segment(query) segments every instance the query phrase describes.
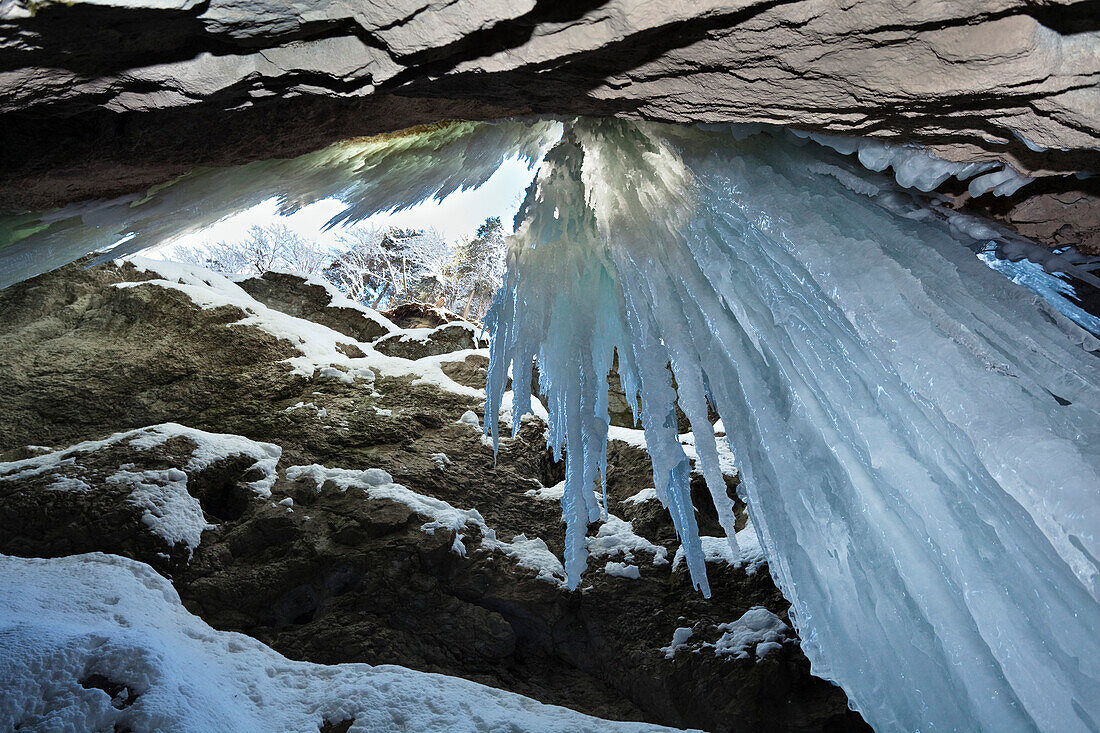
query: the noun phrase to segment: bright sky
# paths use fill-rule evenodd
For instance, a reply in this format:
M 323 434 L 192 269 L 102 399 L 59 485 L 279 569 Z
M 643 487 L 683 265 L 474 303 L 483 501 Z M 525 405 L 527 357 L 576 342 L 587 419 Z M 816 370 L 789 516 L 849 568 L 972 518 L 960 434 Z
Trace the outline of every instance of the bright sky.
M 511 233 L 514 215 L 522 202 L 524 192 L 535 175 L 536 168 L 528 169 L 524 161 L 510 158 L 479 188 L 455 192 L 440 202 L 432 200 L 394 214 L 379 214 L 359 222 L 358 226 L 371 227 L 397 226 L 418 229 L 436 228 L 448 241 L 453 242 L 464 236 L 472 236 L 478 227 L 487 217 L 499 215 L 506 231 Z M 306 238 L 316 241 L 323 246 L 335 246 L 342 231 L 339 227 L 324 232 L 322 228 L 327 221 L 346 207 L 341 201 L 329 197 L 308 206 L 289 216 L 280 217 L 276 214 L 277 202 L 272 199 L 219 221 L 213 226 L 163 245 L 159 254 L 166 256 L 177 247 L 201 246 L 222 241 L 238 241 L 244 239 L 250 226 L 281 223 Z

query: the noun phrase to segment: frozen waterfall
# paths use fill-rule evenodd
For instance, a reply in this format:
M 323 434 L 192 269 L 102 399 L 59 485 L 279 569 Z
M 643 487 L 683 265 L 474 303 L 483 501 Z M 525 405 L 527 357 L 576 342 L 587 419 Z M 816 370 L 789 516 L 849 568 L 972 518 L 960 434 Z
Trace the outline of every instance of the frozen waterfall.
M 549 151 L 520 211 L 506 279 L 490 314 L 493 339 L 486 414 L 499 409 L 510 373 L 516 411 L 528 404 L 533 359 L 550 414 L 550 443 L 565 452 L 566 569 L 575 588 L 585 567 L 584 531 L 601 511 L 592 489 L 604 471 L 608 426 L 606 377 L 615 355 L 626 394 L 637 395 L 657 493 L 675 521 L 694 583 L 706 594 L 706 574 L 688 486 L 690 465 L 676 434 L 675 400 L 692 423 L 701 467 L 733 544 L 732 508 L 719 472 L 707 403 L 720 413 L 743 475 L 742 491 L 815 673 L 837 682 L 876 730 L 1096 731 L 1100 725 L 1100 373 L 1095 339 L 1027 290 L 1000 277 L 952 237 L 950 222 L 918 212 L 907 193 L 826 150 L 769 135 L 739 136 L 737 128 L 700 129 L 581 119 L 566 125 L 563 139 Z
M 822 141 L 853 157 L 764 126 L 684 127 L 583 119 L 564 123 L 540 120 L 438 125 L 389 136 L 340 143 L 299 158 L 194 172 L 141 195 L 0 219 L 0 288 L 98 249 L 104 258 L 162 243 L 274 197 L 284 213 L 330 196 L 346 203 L 334 226 L 483 183 L 510 156 L 541 166 L 518 217 L 506 281 L 490 314 L 493 337 L 486 415 L 498 412 L 510 379 L 517 411 L 529 404 L 533 362 L 538 359 L 541 393 L 549 408 L 551 444 L 565 457 L 566 570 L 575 588 L 585 568 L 585 533 L 604 510 L 593 490 L 604 474 L 608 428 L 606 375 L 614 362 L 645 430 L 657 494 L 675 520 L 692 580 L 707 594 L 706 570 L 688 484 L 692 467 L 677 435 L 676 406 L 691 420 L 701 469 L 732 546 L 737 543 L 708 409 L 720 413 L 743 477 L 741 489 L 816 674 L 838 682 L 876 730 L 1099 731 L 1100 715 L 1100 365 L 1100 342 L 1065 316 L 1092 328 L 1093 317 L 1061 300 L 1066 289 L 1034 268 L 990 259 L 996 230 L 916 196 L 874 169 L 893 166 L 898 182 L 927 188 L 947 176 L 1002 175 L 979 166 L 944 165 L 915 148 L 887 148 L 864 141 Z M 1046 252 L 1043 264 L 1092 282 L 1096 276 Z M 1050 303 L 989 267 L 1030 286 Z

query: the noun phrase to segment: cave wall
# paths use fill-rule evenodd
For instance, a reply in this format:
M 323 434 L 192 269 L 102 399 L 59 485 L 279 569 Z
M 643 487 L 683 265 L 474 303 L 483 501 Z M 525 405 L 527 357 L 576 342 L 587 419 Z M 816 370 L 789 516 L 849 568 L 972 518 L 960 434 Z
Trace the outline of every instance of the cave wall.
M 345 137 L 371 134 L 449 118 L 488 119 L 520 114 L 615 114 L 675 122 L 764 121 L 813 130 L 923 142 L 946 158 L 1005 160 L 1022 172 L 1051 176 L 1100 167 L 1100 3 L 1095 0 L 880 0 L 711 0 L 689 3 L 667 0 L 427 0 L 202 0 L 104 0 L 58 3 L 27 0 L 0 0 L 0 210 L 36 209 L 131 191 L 174 177 L 197 165 L 221 165 L 300 154 Z

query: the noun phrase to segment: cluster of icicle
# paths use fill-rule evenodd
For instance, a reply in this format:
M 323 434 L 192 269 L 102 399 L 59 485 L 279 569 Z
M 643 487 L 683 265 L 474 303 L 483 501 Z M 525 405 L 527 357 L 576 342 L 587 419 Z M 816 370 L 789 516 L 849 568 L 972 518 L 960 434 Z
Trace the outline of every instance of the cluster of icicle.
M 1096 731 L 1100 725 L 1100 371 L 1095 340 L 1038 298 L 989 269 L 951 236 L 949 223 L 919 213 L 896 188 L 823 148 L 757 135 L 741 139 L 734 128 L 705 130 L 616 121 L 576 120 L 547 155 L 519 213 L 505 281 L 491 312 L 492 349 L 486 415 L 495 414 L 510 387 L 516 418 L 529 406 L 532 366 L 536 359 L 553 448 L 565 454 L 566 567 L 571 588 L 585 571 L 585 528 L 601 516 L 594 489 L 605 474 L 608 427 L 606 376 L 613 362 L 645 432 L 657 495 L 672 515 L 695 586 L 708 593 L 706 571 L 688 485 L 692 467 L 677 435 L 676 404 L 692 424 L 699 463 L 732 546 L 735 542 L 732 507 L 720 474 L 707 404 L 719 413 L 739 462 L 744 497 L 815 672 L 842 685 L 852 702 L 877 730 Z M 497 440 L 497 421 L 485 425 Z
M 96 249 L 121 255 L 163 242 L 276 196 L 284 213 L 331 196 L 348 204 L 331 225 L 352 222 L 481 184 L 510 156 L 542 163 L 518 217 L 506 282 L 490 315 L 493 338 L 486 415 L 497 414 L 511 373 L 515 421 L 530 402 L 531 369 L 536 358 L 554 447 L 566 460 L 566 569 L 574 588 L 585 569 L 585 530 L 602 512 L 593 490 L 606 473 L 607 375 L 614 362 L 645 432 L 658 495 L 673 517 L 694 584 L 709 591 L 688 484 L 692 469 L 677 434 L 676 404 L 692 423 L 701 470 L 732 546 L 736 544 L 731 503 L 722 480 L 707 405 L 719 412 L 742 471 L 741 490 L 815 672 L 842 685 L 856 709 L 878 730 L 1100 731 L 1100 392 L 1099 343 L 1048 303 L 989 268 L 959 241 L 982 248 L 997 237 L 993 227 L 933 206 L 866 168 L 893 166 L 898 183 L 927 189 L 950 175 L 989 178 L 988 166 L 943 164 L 915 149 L 822 138 L 822 144 L 860 154 L 860 162 L 774 129 L 717 125 L 705 129 L 610 121 L 451 123 L 385 137 L 344 142 L 298 158 L 199 171 L 139 196 L 0 220 L 0 288 Z M 1096 280 L 1067 259 L 1047 254 L 1043 264 Z M 1048 283 L 1036 289 L 1057 303 L 1060 296 Z M 497 420 L 484 421 L 496 439 Z

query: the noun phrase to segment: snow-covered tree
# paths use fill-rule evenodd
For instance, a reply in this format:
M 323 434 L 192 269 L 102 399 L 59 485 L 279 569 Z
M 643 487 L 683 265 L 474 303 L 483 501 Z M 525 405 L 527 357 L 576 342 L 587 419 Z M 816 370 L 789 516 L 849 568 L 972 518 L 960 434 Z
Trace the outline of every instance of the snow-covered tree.
M 307 239 L 283 224 L 277 223 L 264 226 L 255 225 L 249 229 L 245 239 L 235 242 L 220 242 L 211 245 L 192 247 L 178 247 L 172 254 L 174 259 L 199 265 L 225 274 L 250 274 L 259 275 L 274 269 L 298 271 L 308 274 L 319 272 L 326 262 L 326 255 L 315 242 Z
M 322 275 L 352 299 L 375 308 L 390 307 L 405 302 L 414 301 L 462 309 L 464 316 L 478 318 L 486 311 L 501 280 L 504 269 L 503 228 L 499 217 L 489 217 L 478 229 L 473 237 L 464 239 L 453 247 L 437 229 L 412 229 L 357 226 L 347 228 L 339 238 L 337 248 L 326 248 L 279 223 L 252 227 L 243 240 L 196 247 L 179 247 L 172 253 L 173 258 L 232 275 L 258 275 L 271 270 L 283 270 Z
M 505 266 L 505 256 L 504 233 L 500 217 L 489 217 L 479 227 L 474 237 L 461 243 L 456 253 L 455 264 L 456 273 L 466 297 L 462 313 L 463 317 L 468 317 L 472 314 L 480 318 L 488 308 L 494 294 L 501 284 Z
M 450 260 L 450 248 L 444 237 L 435 229 L 415 230 L 394 228 L 384 229 L 355 227 L 348 230 L 339 240 L 345 248 L 325 270 L 325 275 L 353 299 L 370 302 L 371 306 L 414 300 L 429 300 L 437 298 L 444 285 L 444 272 Z

